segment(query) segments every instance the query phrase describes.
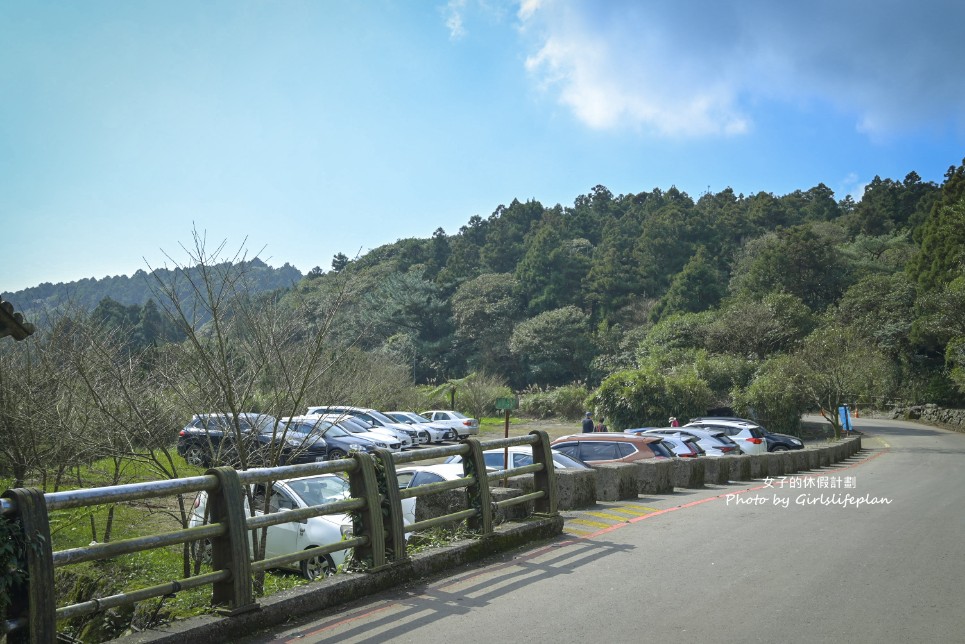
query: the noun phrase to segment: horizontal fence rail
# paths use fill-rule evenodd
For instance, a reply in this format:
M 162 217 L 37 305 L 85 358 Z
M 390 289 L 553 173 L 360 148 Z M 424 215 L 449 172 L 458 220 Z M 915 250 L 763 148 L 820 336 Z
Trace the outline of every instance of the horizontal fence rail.
M 556 514 L 556 495 L 550 442 L 545 432 L 536 431 L 524 436 L 481 442 L 471 437 L 455 445 L 393 453 L 378 449 L 374 455 L 359 453 L 340 460 L 237 471 L 228 467 L 213 468 L 203 476 L 48 493 L 29 488 L 7 489 L 0 499 L 0 519 L 19 524 L 23 534 L 21 560 L 26 562 L 27 582 L 11 594 L 25 598 L 0 625 L 0 634 L 9 635 L 9 641 L 47 643 L 57 641 L 56 622 L 204 586 L 212 587 L 211 603 L 230 615 L 257 607 L 251 583 L 255 573 L 350 549 L 356 561 L 368 570 L 377 570 L 407 557 L 406 534 L 466 520 L 468 529 L 482 536 L 492 534 L 495 510 L 533 501 L 536 512 Z M 211 572 L 61 607 L 55 606 L 53 569 L 83 562 L 110 560 L 114 557 L 186 544 L 210 544 Z M 181 500 L 190 494 L 206 495 L 207 523 L 187 526 L 175 531 L 54 551 L 50 539 L 51 512 L 176 496 Z M 274 526 L 334 514 L 349 514 L 353 530 L 340 541 L 260 560 L 252 560 L 250 534 Z M 303 508 L 261 513 L 249 501 L 253 485 L 322 474 L 337 474 L 348 479 L 351 498 Z M 460 455 L 465 475 L 459 479 L 404 489 L 398 488 L 397 466 Z M 469 508 L 407 525 L 403 521 L 402 500 L 463 488 Z M 529 445 L 533 451 L 533 465 L 488 472 L 482 451 Z M 490 488 L 509 477 L 533 474 L 537 491 L 492 503 Z

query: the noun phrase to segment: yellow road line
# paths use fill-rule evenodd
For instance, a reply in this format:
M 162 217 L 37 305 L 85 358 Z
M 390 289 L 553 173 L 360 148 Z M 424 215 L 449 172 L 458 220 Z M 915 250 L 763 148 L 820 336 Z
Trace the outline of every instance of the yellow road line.
M 645 506 L 617 506 L 619 507 L 608 508 L 608 511 L 615 512 L 620 512 L 629 514 L 633 516 L 639 516 L 653 512 L 658 509 Z
M 599 528 L 606 528 L 611 526 L 612 524 L 608 523 L 593 521 L 585 519 L 581 519 L 577 518 L 568 520 L 567 523 L 574 523 Z
M 599 518 L 605 519 L 609 519 L 618 521 L 623 522 L 627 521 L 630 517 L 612 514 L 605 512 L 586 512 L 585 514 Z

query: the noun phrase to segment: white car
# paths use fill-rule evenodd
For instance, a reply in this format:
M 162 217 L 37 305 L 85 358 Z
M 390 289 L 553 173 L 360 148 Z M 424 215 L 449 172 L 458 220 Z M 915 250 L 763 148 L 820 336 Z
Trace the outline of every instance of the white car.
M 265 559 L 307 549 L 337 543 L 352 533 L 352 520 L 347 514 L 331 514 L 271 526 L 266 529 Z M 339 501 L 350 497 L 349 483 L 337 475 L 327 474 L 293 479 L 274 481 L 269 502 L 269 513 L 295 509 Z M 349 550 L 338 550 L 328 554 L 314 557 L 290 565 L 308 579 L 334 574 L 337 568 L 345 562 Z M 190 521 L 192 527 L 203 524 L 205 517 L 207 493 L 202 491 L 196 499 Z M 266 485 L 257 483 L 252 490 L 256 515 L 263 514 Z M 247 500 L 245 504 L 248 513 Z
M 403 441 L 404 449 L 421 444 L 428 443 L 430 439 L 428 432 L 413 428 L 403 423 L 399 423 L 374 409 L 337 405 L 329 405 L 327 406 L 317 406 L 309 407 L 307 413 L 314 415 L 324 415 L 335 414 L 352 417 L 363 421 L 374 428 L 386 429 L 395 433 L 401 440 L 403 436 L 407 437 L 407 442 Z
M 719 430 L 724 432 L 735 442 L 740 446 L 742 452 L 748 454 L 767 454 L 767 442 L 764 433 L 759 425 L 749 421 L 722 419 L 706 420 L 696 420 L 683 426 L 682 430 L 693 427 L 709 430 Z
M 396 473 L 400 489 L 410 488 L 437 482 L 454 480 L 465 477 L 464 470 L 461 464 L 447 463 L 407 467 L 398 469 Z
M 742 453 L 740 448 L 723 430 L 713 430 L 696 427 L 669 427 L 645 430 L 642 434 L 654 434 L 663 436 L 688 435 L 695 437 L 707 456 L 713 456 L 738 455 Z
M 455 430 L 447 426 L 434 424 L 427 418 L 413 412 L 391 411 L 385 414 L 397 421 L 428 432 L 432 443 L 439 443 L 449 440 L 454 440 L 458 437 Z
M 343 458 L 350 453 L 358 450 L 371 453 L 375 448 L 382 448 L 394 452 L 401 451 L 402 443 L 394 436 L 362 430 L 350 431 L 345 422 L 332 422 L 320 416 L 297 416 L 283 419 L 292 434 L 309 435 L 317 435 L 326 441 L 328 452 L 328 460 L 334 460 Z
M 512 468 L 517 468 L 533 464 L 532 448 L 527 446 L 513 446 L 508 448 Z M 590 469 L 588 465 L 580 461 L 555 450 L 551 450 L 555 469 Z M 505 458 L 504 449 L 485 450 L 483 454 L 487 469 L 496 470 L 505 469 Z M 462 463 L 462 455 L 455 455 L 446 459 L 445 463 Z
M 448 426 L 456 431 L 460 439 L 465 438 L 471 435 L 478 435 L 479 431 L 479 421 L 474 418 L 470 418 L 456 411 L 450 410 L 431 410 L 421 412 L 421 416 L 428 418 L 434 424 Z
M 373 426 L 360 419 L 342 414 L 326 414 L 315 417 L 339 426 L 345 430 L 360 437 L 364 437 L 371 440 L 380 437 L 383 441 L 390 440 L 400 445 L 402 449 L 409 449 L 412 445 L 411 438 L 407 435 L 389 428 Z
M 673 434 L 661 434 L 664 443 L 673 455 L 682 458 L 694 458 L 705 455 L 705 451 L 693 435 L 677 433 Z M 623 433 L 632 434 L 639 434 L 647 432 L 650 428 L 625 429 Z

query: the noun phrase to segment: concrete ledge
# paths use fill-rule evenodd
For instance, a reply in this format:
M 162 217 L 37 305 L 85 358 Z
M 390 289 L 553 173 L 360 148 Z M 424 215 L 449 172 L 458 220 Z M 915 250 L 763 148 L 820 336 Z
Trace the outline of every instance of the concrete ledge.
M 762 455 L 766 461 L 766 475 L 772 478 L 781 476 L 785 474 L 785 465 L 781 453 L 769 453 Z
M 407 560 L 394 563 L 377 572 L 340 574 L 308 585 L 281 592 L 259 600 L 257 609 L 230 617 L 202 616 L 114 640 L 126 644 L 154 643 L 173 644 L 217 644 L 237 640 L 268 627 L 285 624 L 292 616 L 319 611 L 371 595 L 405 583 L 444 571 L 561 534 L 564 520 L 558 515 L 551 517 L 541 517 L 530 521 L 499 526 L 495 534 L 482 539 L 462 541 L 415 555 Z
M 558 501 L 558 510 L 562 511 L 592 507 L 596 502 L 596 475 L 593 470 L 575 469 L 556 469 Z M 507 482 L 510 487 L 519 491 L 524 494 L 536 491 L 533 474 L 528 474 L 510 478 Z
M 748 455 L 747 457 L 750 463 L 750 469 L 751 479 L 760 479 L 768 476 L 768 466 L 767 455 Z
M 829 449 L 823 447 L 818 449 L 819 461 L 819 467 L 828 467 L 833 463 L 831 453 Z
M 730 457 L 718 457 L 716 458 L 708 458 L 703 461 L 704 469 L 704 480 L 705 484 L 710 484 L 725 485 L 731 480 L 730 473 Z
M 633 464 L 636 470 L 637 490 L 639 494 L 668 494 L 673 492 L 673 461 L 666 459 L 654 459 L 643 461 L 639 461 Z
M 596 474 L 596 501 L 614 501 L 630 499 L 635 499 L 638 495 L 636 465 L 629 463 L 609 463 L 591 466 Z
M 673 482 L 675 487 L 688 488 L 700 488 L 704 487 L 705 478 L 704 475 L 704 463 L 703 459 L 698 458 L 696 459 L 675 459 L 673 462 Z
M 817 470 L 820 466 L 820 455 L 817 449 L 806 448 L 803 452 L 806 456 L 808 460 L 808 470 Z
M 799 471 L 794 454 L 789 451 L 787 452 L 782 452 L 778 453 L 782 460 L 785 474 L 793 474 Z
M 750 457 L 746 455 L 740 455 L 738 456 L 730 456 L 720 457 L 729 463 L 730 475 L 730 480 L 735 481 L 748 481 L 752 480 L 751 469 L 751 464 Z

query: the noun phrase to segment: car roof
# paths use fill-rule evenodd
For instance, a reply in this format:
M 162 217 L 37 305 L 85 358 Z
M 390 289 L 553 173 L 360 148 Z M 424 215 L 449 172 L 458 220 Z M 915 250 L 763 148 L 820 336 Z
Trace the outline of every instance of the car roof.
M 641 435 L 603 432 L 597 433 L 584 433 L 562 436 L 552 441 L 552 445 L 563 441 L 606 441 L 629 442 L 639 442 L 650 443 L 662 440 L 662 436 L 648 435 Z
M 754 421 L 736 418 L 727 418 L 704 417 L 692 419 L 688 425 L 694 424 L 709 425 L 719 425 L 735 427 L 753 427 L 762 428 L 760 424 Z
M 666 435 L 672 433 L 681 433 L 685 434 L 689 432 L 695 435 L 706 435 L 715 438 L 722 435 L 726 436 L 726 432 L 703 427 L 691 426 L 687 426 L 677 427 L 659 428 L 655 430 L 648 430 L 648 432 L 659 433 L 658 435 Z
M 461 463 L 444 463 L 438 464 L 398 468 L 396 473 L 411 472 L 427 472 L 436 474 L 448 480 L 466 477 Z

